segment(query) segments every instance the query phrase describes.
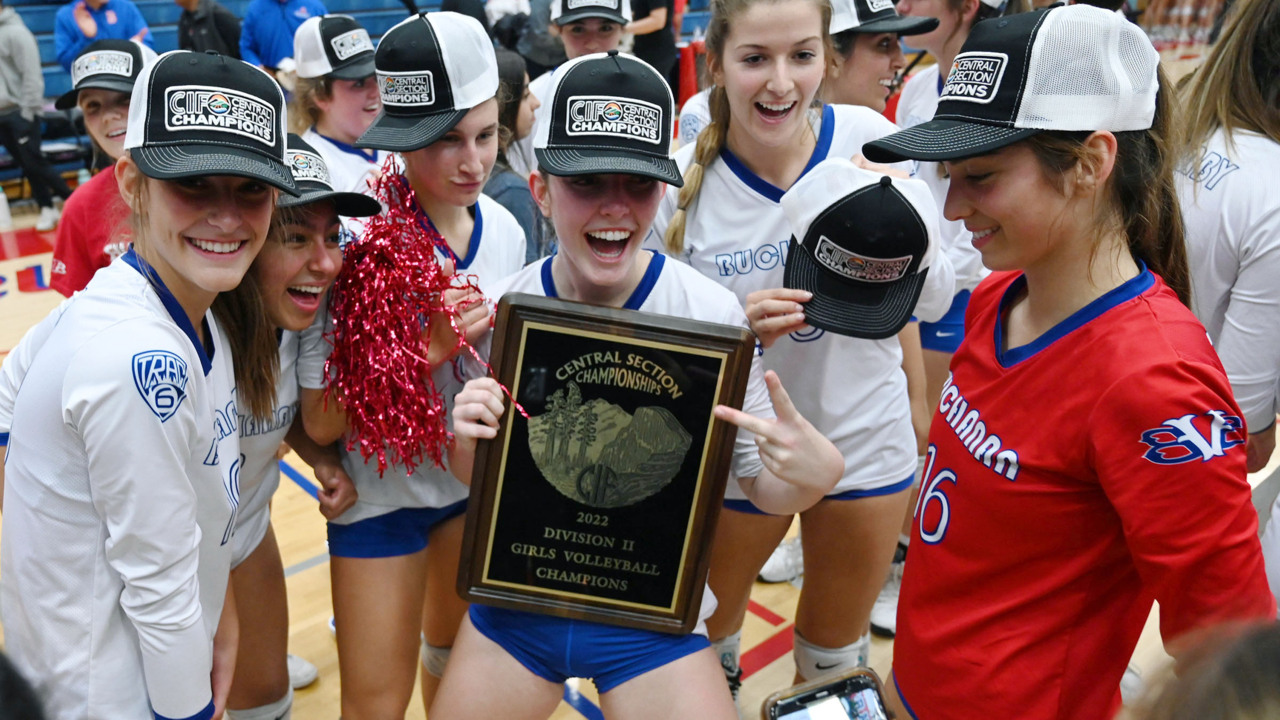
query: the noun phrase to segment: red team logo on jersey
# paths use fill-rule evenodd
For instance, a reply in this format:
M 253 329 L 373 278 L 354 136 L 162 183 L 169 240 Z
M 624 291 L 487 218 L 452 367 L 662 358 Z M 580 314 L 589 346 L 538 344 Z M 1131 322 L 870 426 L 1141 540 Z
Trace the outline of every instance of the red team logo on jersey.
M 1151 448 L 1143 455 L 1146 459 L 1154 463 L 1167 465 L 1184 463 L 1196 460 L 1203 462 L 1225 455 L 1226 450 L 1244 442 L 1242 421 L 1238 416 L 1228 415 L 1223 411 L 1213 410 L 1201 415 L 1189 414 L 1165 420 L 1162 426 L 1142 432 L 1141 441 Z

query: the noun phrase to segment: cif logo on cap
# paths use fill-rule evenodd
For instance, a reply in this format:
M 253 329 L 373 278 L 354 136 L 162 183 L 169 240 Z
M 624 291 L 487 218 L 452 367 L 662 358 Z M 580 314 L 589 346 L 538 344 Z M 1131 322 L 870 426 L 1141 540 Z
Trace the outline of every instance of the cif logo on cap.
M 366 51 L 373 52 L 374 48 L 368 33 L 365 29 L 357 29 L 339 35 L 333 38 L 330 43 L 338 60 L 342 61 L 362 52 Z
M 893 8 L 893 4 L 892 0 L 868 0 L 868 4 L 869 10 L 873 13 L 878 13 Z
M 814 254 L 819 263 L 831 270 L 850 279 L 865 282 L 880 283 L 897 281 L 905 275 L 913 256 L 894 258 L 873 258 L 854 253 L 841 247 L 823 235 L 819 239 Z
M 997 94 L 1008 60 L 1007 55 L 1003 53 L 973 51 L 960 54 L 956 58 L 947 77 L 946 84 L 940 96 L 940 100 L 952 100 L 986 104 L 992 101 Z
M 332 188 L 332 185 L 326 164 L 320 156 L 305 151 L 289 150 L 287 154 L 287 160 L 294 180 L 298 182 L 306 180 L 320 182 Z
M 155 350 L 135 354 L 132 360 L 132 370 L 136 388 L 148 406 L 163 423 L 175 414 L 185 397 L 185 391 L 188 380 L 188 367 L 186 362 L 175 353 L 163 350 Z
M 615 0 L 568 0 L 567 7 L 571 10 L 583 7 L 601 7 L 617 9 L 619 3 Z
M 382 102 L 387 105 L 410 106 L 431 105 L 435 103 L 433 75 L 431 71 L 408 73 L 389 73 L 377 72 L 377 78 Z
M 133 67 L 133 56 L 127 52 L 120 51 L 105 50 L 83 55 L 75 60 L 72 67 L 72 83 L 73 87 L 87 77 L 102 74 L 112 74 L 128 78 L 132 77 Z
M 574 96 L 569 98 L 567 108 L 566 131 L 569 136 L 592 135 L 641 140 L 655 145 L 660 144 L 663 136 L 663 112 L 657 105 L 637 100 L 603 96 Z
M 278 132 L 276 108 L 256 97 L 232 90 L 202 86 L 180 86 L 165 89 L 165 128 L 171 131 L 210 131 L 233 134 L 253 139 L 269 147 L 275 147 Z

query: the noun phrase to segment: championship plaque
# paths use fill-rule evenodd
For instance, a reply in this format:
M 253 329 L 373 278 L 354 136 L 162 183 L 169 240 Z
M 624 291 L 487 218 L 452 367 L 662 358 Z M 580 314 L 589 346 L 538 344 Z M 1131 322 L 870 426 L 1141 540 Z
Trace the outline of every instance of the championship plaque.
M 755 340 L 745 328 L 587 305 L 537 296 L 510 294 L 499 304 L 491 360 L 498 380 L 509 389 L 528 417 L 509 402 L 494 440 L 478 443 L 458 583 L 460 595 L 472 602 L 662 632 L 687 633 L 694 629 L 704 587 L 712 538 L 730 466 L 737 427 L 713 418 L 715 404 L 742 407 Z

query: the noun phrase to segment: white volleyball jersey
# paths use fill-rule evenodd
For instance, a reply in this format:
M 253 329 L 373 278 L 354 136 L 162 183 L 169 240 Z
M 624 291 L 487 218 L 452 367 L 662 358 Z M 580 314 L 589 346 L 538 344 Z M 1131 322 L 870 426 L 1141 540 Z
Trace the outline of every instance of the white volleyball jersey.
M 270 501 L 279 485 L 280 473 L 277 452 L 299 411 L 299 397 L 297 367 L 299 340 L 298 333 L 282 330 L 279 341 L 279 370 L 275 390 L 275 407 L 270 417 L 260 420 L 242 412 L 239 421 L 240 448 L 243 459 L 243 469 L 240 476 L 240 499 L 232 564 L 233 568 L 245 560 L 259 545 L 270 522 Z M 248 408 L 247 404 L 241 401 L 241 407 Z
M 1192 310 L 1206 327 L 1226 371 L 1237 401 L 1244 413 L 1248 432 L 1257 432 L 1273 424 L 1278 409 L 1277 394 L 1280 377 L 1280 198 L 1275 193 L 1280 184 L 1280 144 L 1262 135 L 1244 131 L 1233 132 L 1234 143 L 1229 146 L 1221 129 L 1211 135 L 1208 142 L 1176 175 L 1186 229 L 1186 242 L 1192 282 Z
M 44 320 L 28 329 L 21 340 L 0 363 L 0 448 L 7 445 L 17 391 L 34 357 L 56 325 L 69 299 L 61 302 Z M 0 450 L 0 462 L 3 462 L 4 451 Z
M 695 143 L 698 135 L 710 122 L 709 95 L 712 88 L 709 87 L 690 97 L 681 108 L 678 123 L 678 137 L 680 146 L 691 145 Z
M 390 152 L 382 150 L 363 149 L 320 135 L 312 126 L 300 136 L 321 155 L 328 169 L 334 191 L 353 192 L 373 196 L 369 183 L 377 176 Z M 357 235 L 363 228 L 364 218 L 344 218 L 343 226 Z
M 748 328 L 747 320 L 741 305 L 732 294 L 683 263 L 676 262 L 659 253 L 653 253 L 644 277 L 622 308 L 631 310 Z M 512 292 L 559 298 L 551 272 L 554 256 L 530 264 L 519 273 L 495 284 L 491 297 L 495 299 Z M 752 433 L 740 429 L 736 437 L 730 473 L 730 486 L 737 489 L 736 477 L 757 477 L 764 468 Z M 774 412 L 764 380 L 764 370 L 757 354 L 752 361 L 742 410 L 758 417 L 773 418 Z M 706 635 L 705 620 L 715 611 L 716 599 L 708 586 L 704 591 L 696 633 Z M 479 368 L 474 361 L 467 364 L 468 376 L 480 376 Z M 490 344 L 486 338 L 480 353 L 487 357 Z
M 856 339 L 813 328 L 781 338 L 763 353 L 764 366 L 777 372 L 798 410 L 843 452 L 847 472 L 831 493 L 878 488 L 903 481 L 914 472 L 917 457 L 899 341 L 894 337 L 881 340 Z M 742 304 L 753 291 L 784 287 L 784 264 L 791 240 L 792 229 L 779 203 L 784 191 L 756 176 L 727 150 L 705 170 L 699 195 L 688 211 L 682 259 L 702 274 L 732 290 Z M 860 151 L 862 144 L 898 130 L 881 115 L 865 107 L 827 105 L 816 133 L 818 140 L 809 168 L 827 157 L 849 157 Z M 940 318 L 950 306 L 954 292 L 953 271 L 945 255 L 937 252 L 916 308 L 916 316 L 931 321 Z M 679 195 L 673 191 L 665 194 L 646 246 L 659 249 Z M 682 171 L 692 162 L 694 147 L 686 146 L 675 154 Z M 730 485 L 728 497 L 735 500 L 744 497 L 735 483 Z
M 30 361 L 16 397 L 7 466 L 4 517 L 0 542 L 0 602 L 7 652 L 40 694 L 49 718 L 208 717 L 212 712 L 210 680 L 212 645 L 226 591 L 240 467 L 231 354 L 211 313 L 204 316 L 213 350 L 208 356 L 183 310 L 157 279 L 151 285 L 136 267 L 132 251 L 95 275 L 88 288 L 63 305 L 55 326 L 30 335 L 23 342 L 44 342 L 28 356 Z
M 332 522 L 348 524 L 404 508 L 417 507 L 441 508 L 465 499 L 470 491 L 446 469 L 437 468 L 429 462 L 418 466 L 411 475 L 402 466 L 389 466 L 379 477 L 376 457 L 366 463 L 357 448 L 344 453 L 343 465 L 357 487 L 359 498 L 354 506 Z M 525 258 L 525 237 L 522 229 L 508 210 L 482 194 L 474 207 L 475 223 L 466 258 L 455 258 L 457 274 L 473 276 L 481 290 L 487 293 L 489 285 L 521 269 Z M 322 337 L 324 331 L 314 326 L 303 334 L 299 364 L 299 380 L 303 387 L 316 388 L 324 386 L 323 366 L 329 347 Z M 445 398 L 447 411 L 451 411 L 453 398 L 463 385 L 456 357 L 453 362 L 437 369 L 433 375 L 436 388 Z
M 990 272 L 982 265 L 980 252 L 972 246 L 972 233 L 965 229 L 963 222 L 947 220 L 942 216 L 950 179 L 944 176 L 944 168 L 939 162 L 911 161 L 913 168 L 912 175 L 927 182 L 938 206 L 942 233 L 942 247 L 950 259 L 956 274 L 956 292 L 974 289 Z M 938 68 L 934 65 L 917 72 L 904 84 L 896 111 L 897 124 L 904 129 L 932 120 L 937 108 L 941 89 Z

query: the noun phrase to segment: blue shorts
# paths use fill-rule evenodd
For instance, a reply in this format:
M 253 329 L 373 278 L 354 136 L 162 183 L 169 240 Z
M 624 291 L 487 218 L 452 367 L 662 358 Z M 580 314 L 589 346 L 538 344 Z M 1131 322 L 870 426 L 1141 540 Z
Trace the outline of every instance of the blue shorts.
M 924 349 L 947 353 L 953 353 L 957 351 L 964 336 L 964 320 L 971 292 L 965 289 L 954 297 L 952 305 L 944 316 L 936 323 L 918 322 L 921 338 L 921 344 Z
M 570 677 L 591 678 L 601 695 L 633 678 L 711 646 L 706 636 L 699 634 L 677 635 L 605 625 L 588 621 L 574 620 L 474 604 L 468 610 L 471 621 L 478 631 L 503 648 L 532 673 L 553 683 L 562 683 Z
M 465 512 L 467 501 L 463 500 L 442 508 L 405 508 L 349 524 L 327 523 L 329 555 L 338 557 L 361 558 L 397 557 L 412 554 L 428 547 L 428 535 L 434 527 Z
M 905 480 L 882 487 L 867 489 L 856 489 L 825 496 L 822 500 L 855 500 L 864 498 L 891 495 L 910 488 L 916 482 L 914 473 Z M 756 507 L 750 500 L 742 499 L 724 499 L 723 507 L 739 512 L 762 515 L 772 515 Z

